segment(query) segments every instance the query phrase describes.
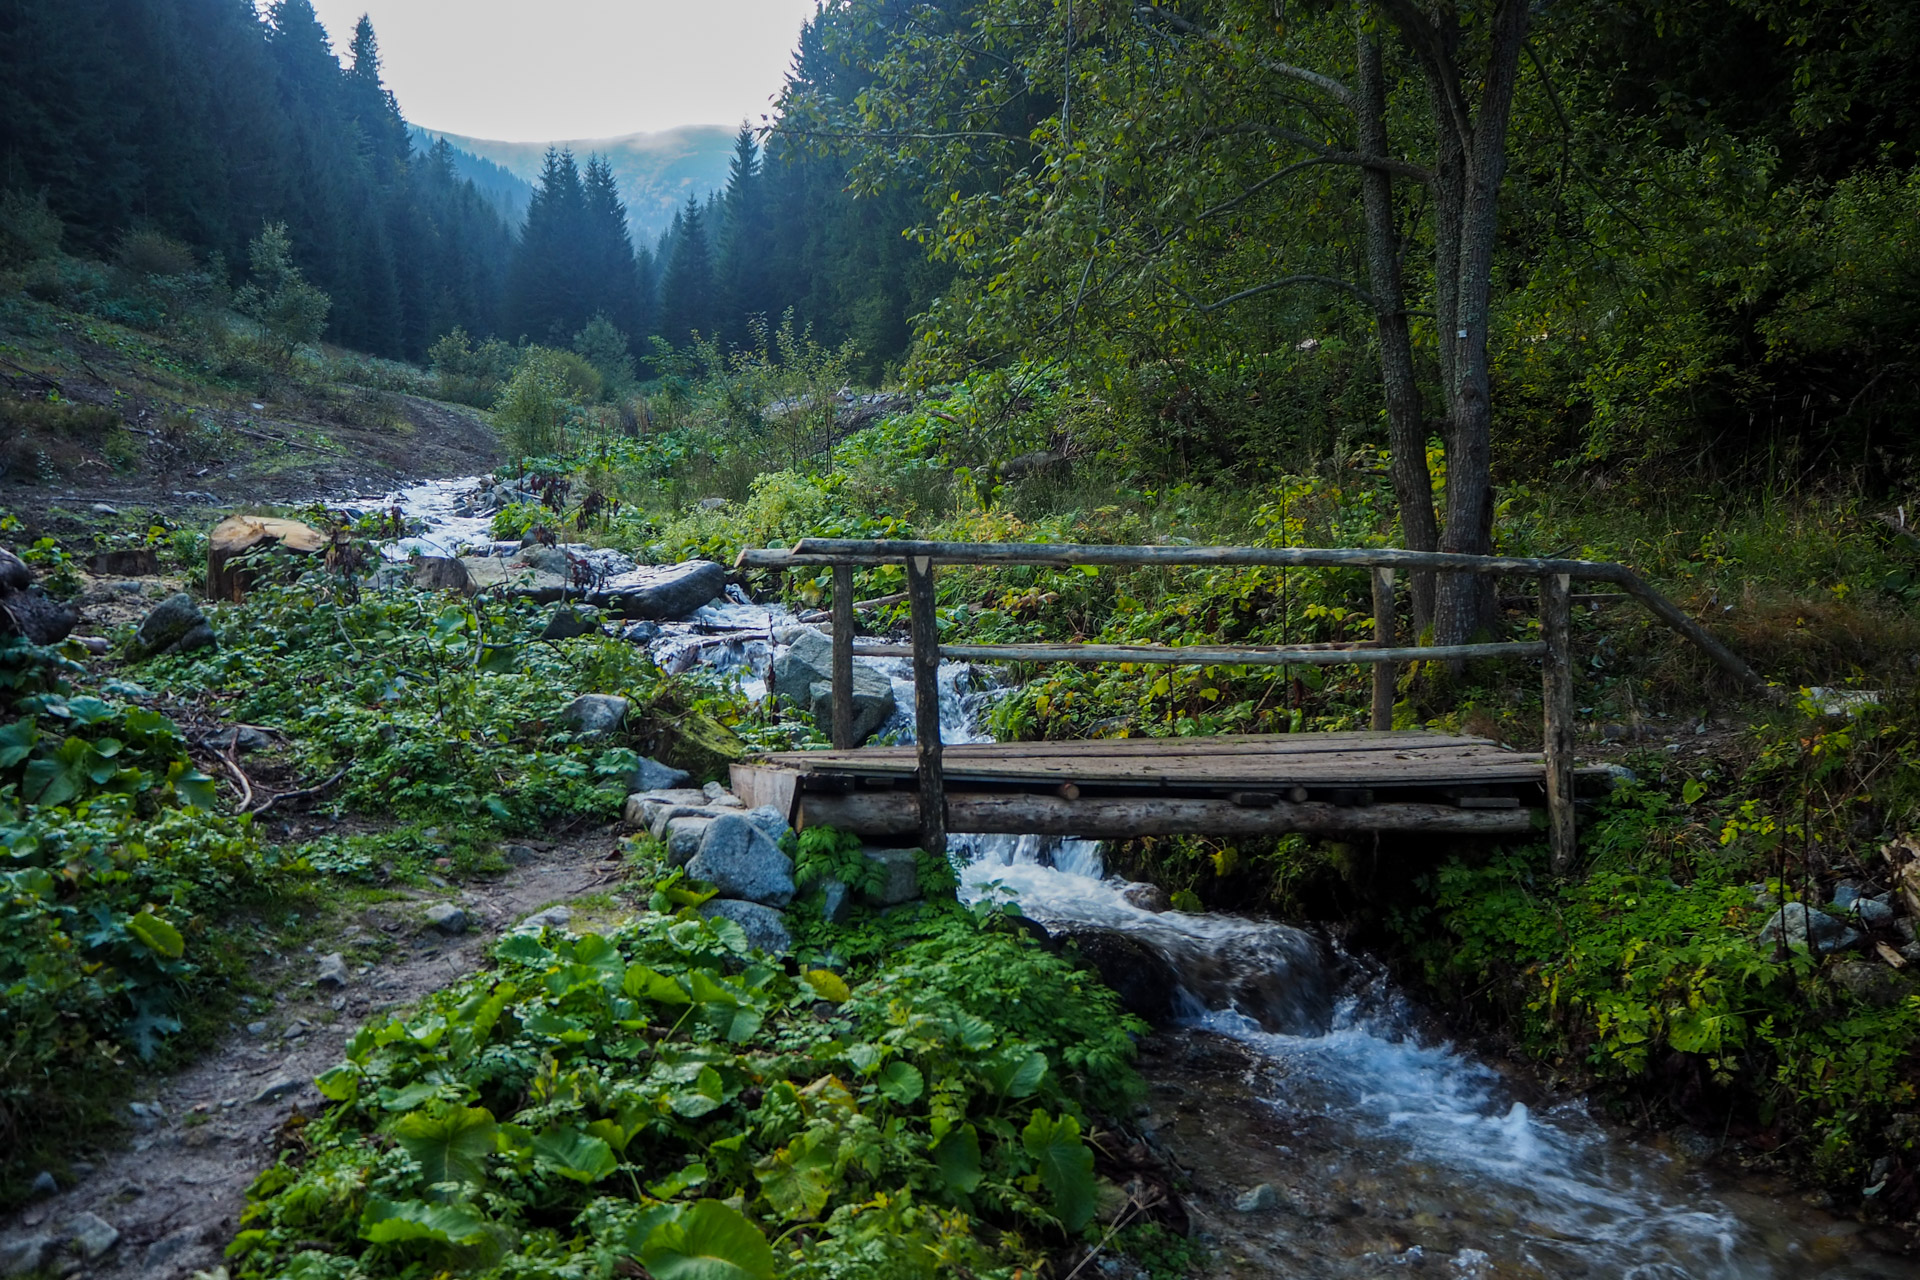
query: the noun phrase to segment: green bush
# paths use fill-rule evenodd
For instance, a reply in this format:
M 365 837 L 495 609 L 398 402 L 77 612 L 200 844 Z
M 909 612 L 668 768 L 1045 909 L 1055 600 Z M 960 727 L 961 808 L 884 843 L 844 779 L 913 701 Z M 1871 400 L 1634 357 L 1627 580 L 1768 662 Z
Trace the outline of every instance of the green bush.
M 489 338 L 476 347 L 464 329 L 456 327 L 433 344 L 428 353 L 430 365 L 437 380 L 439 398 L 482 408 L 490 408 L 495 404 L 502 388 L 518 367 L 522 353 L 498 338 Z

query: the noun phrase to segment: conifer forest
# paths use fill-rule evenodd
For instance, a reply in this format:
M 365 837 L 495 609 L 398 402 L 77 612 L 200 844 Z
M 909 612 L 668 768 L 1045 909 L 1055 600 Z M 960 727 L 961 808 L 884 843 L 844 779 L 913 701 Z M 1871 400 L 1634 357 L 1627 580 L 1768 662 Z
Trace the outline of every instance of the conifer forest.
M 1466 1280 L 1903 1280 L 1920 1264 L 1920 7 L 1889 0 L 830 0 L 794 8 L 787 61 L 723 120 L 703 107 L 780 3 L 368 6 L 355 22 L 325 0 L 0 0 L 0 1277 L 196 1280 L 1202 1280 L 1430 1275 Z M 466 81 L 506 102 L 602 103 L 571 143 L 530 121 L 493 137 L 435 95 Z M 627 30 L 648 32 L 610 80 L 590 56 Z

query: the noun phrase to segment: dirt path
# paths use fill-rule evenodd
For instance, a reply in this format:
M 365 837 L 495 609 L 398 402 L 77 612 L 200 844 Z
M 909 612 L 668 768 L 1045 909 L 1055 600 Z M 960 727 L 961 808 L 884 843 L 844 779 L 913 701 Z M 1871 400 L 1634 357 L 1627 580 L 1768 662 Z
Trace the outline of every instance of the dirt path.
M 280 1130 L 297 1111 L 313 1116 L 325 1104 L 311 1081 L 341 1059 L 345 1040 L 370 1016 L 411 1003 L 480 967 L 497 937 L 536 910 L 602 890 L 618 833 L 611 827 L 541 851 L 496 881 L 453 887 L 338 914 L 332 935 L 285 957 L 281 1001 L 191 1066 L 142 1090 L 130 1116 L 133 1130 L 125 1146 L 101 1159 L 77 1185 L 0 1222 L 0 1274 L 5 1274 L 10 1247 L 41 1236 L 59 1274 L 101 1279 L 173 1280 L 220 1264 L 222 1251 L 238 1229 L 245 1189 L 276 1157 Z M 92 1262 L 68 1254 L 69 1224 L 91 1213 L 119 1233 L 109 1249 Z M 462 907 L 471 922 L 464 932 L 451 936 L 425 923 L 424 910 L 443 901 Z M 316 987 L 319 958 L 337 949 L 350 959 L 345 989 Z

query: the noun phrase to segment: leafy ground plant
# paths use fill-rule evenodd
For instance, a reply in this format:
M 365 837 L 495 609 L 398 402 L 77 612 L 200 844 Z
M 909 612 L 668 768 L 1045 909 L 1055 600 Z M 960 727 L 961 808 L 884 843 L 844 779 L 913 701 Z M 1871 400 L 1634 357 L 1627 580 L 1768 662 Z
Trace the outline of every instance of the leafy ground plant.
M 335 1104 L 258 1183 L 231 1256 L 237 1277 L 537 1276 L 701 1278 L 1011 1276 L 1030 1270 L 1049 1243 L 1089 1227 L 1103 1199 L 1089 1140 L 1095 1114 L 1133 1094 L 1130 1030 L 1107 991 L 1032 942 L 951 904 L 924 915 L 881 962 L 845 971 L 769 964 L 730 921 L 649 912 L 607 936 L 517 935 L 498 946 L 496 970 L 435 995 L 415 1016 L 368 1024 L 320 1086 Z

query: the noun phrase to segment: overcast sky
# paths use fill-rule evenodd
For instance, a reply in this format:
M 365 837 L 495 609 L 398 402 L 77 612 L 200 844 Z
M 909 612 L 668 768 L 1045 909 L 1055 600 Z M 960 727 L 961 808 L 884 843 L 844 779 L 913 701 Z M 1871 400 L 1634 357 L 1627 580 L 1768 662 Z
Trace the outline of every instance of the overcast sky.
M 757 123 L 784 80 L 802 23 L 814 13 L 814 0 L 312 0 L 342 56 L 359 15 L 370 13 L 379 42 L 386 79 L 409 122 L 446 132 L 518 142 L 602 138 L 691 124 Z

